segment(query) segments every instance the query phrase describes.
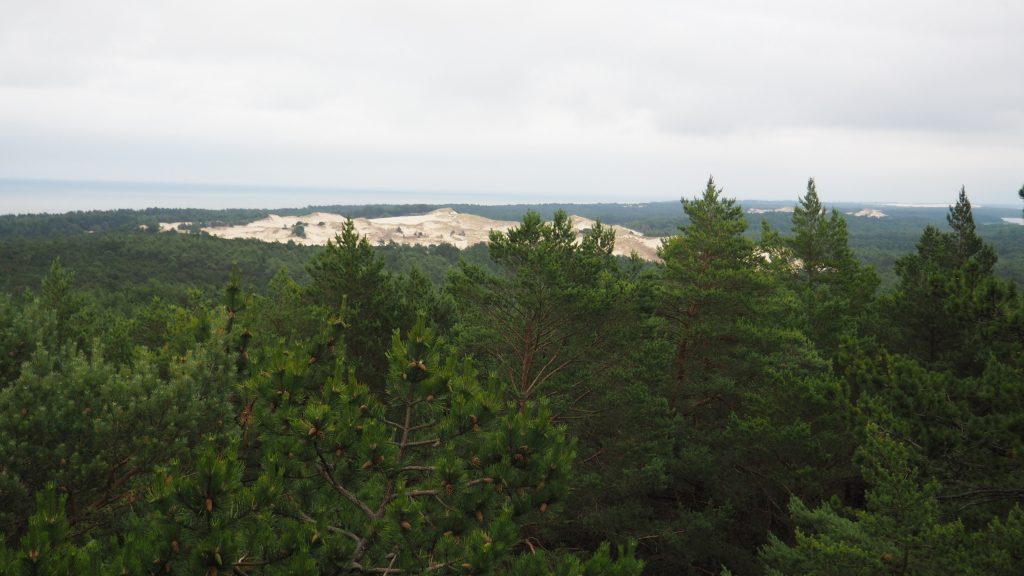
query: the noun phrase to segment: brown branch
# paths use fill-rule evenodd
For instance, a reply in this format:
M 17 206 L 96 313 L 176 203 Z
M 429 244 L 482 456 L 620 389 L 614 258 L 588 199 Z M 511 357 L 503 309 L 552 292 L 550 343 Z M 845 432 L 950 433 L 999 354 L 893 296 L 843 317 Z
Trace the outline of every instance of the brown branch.
M 392 427 L 400 430 L 404 430 L 404 427 L 399 423 L 386 418 L 382 420 L 387 424 Z
M 365 542 L 355 533 L 340 527 L 332 525 L 326 525 L 326 529 L 331 532 L 342 534 L 354 540 L 358 544 L 356 545 L 364 546 Z M 314 524 L 318 523 L 316 520 L 304 512 L 298 510 L 298 518 L 304 522 Z
M 403 572 L 402 569 L 398 569 L 389 567 L 365 567 L 357 562 L 352 562 L 349 567 L 357 571 L 365 573 L 384 574 L 399 574 Z
M 330 470 L 330 466 L 317 448 L 317 455 L 320 461 L 317 466 L 320 471 L 322 476 L 335 491 L 362 510 L 371 521 L 376 520 L 377 516 L 371 508 L 354 494 L 336 481 Z
M 433 438 L 424 440 L 407 442 L 405 445 L 406 448 L 410 448 L 423 446 L 432 445 L 436 444 L 440 442 L 440 438 Z
M 949 500 L 965 498 L 973 498 L 978 496 L 995 497 L 995 499 L 1008 498 L 1020 498 L 1024 497 L 1024 489 L 999 489 L 993 488 L 991 489 L 977 489 L 957 494 L 939 495 L 936 498 L 940 500 Z
M 531 391 L 535 388 L 540 386 L 546 382 L 550 378 L 559 373 L 574 362 L 575 358 L 571 357 L 566 360 L 546 374 L 543 373 L 557 357 L 555 354 L 541 370 L 530 385 L 528 389 Z
M 408 431 L 412 432 L 433 427 L 433 426 L 437 425 L 438 421 L 433 421 L 410 427 Z
M 409 497 L 432 496 L 436 496 L 440 493 L 436 490 L 415 490 L 413 491 L 408 491 L 403 493 L 402 495 Z
M 400 467 L 399 471 L 404 472 L 411 472 L 418 471 L 427 472 L 431 472 L 435 470 L 435 467 L 431 466 L 411 465 Z

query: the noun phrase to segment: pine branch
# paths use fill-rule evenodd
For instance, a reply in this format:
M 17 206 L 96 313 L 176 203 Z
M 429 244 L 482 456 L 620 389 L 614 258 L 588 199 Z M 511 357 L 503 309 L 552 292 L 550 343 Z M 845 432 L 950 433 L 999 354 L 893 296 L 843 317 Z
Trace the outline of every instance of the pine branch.
M 366 516 L 372 521 L 377 519 L 377 516 L 371 508 L 354 494 L 337 482 L 333 476 L 330 466 L 318 448 L 316 450 L 319 461 L 317 466 L 320 471 L 321 475 L 333 489 L 353 504 L 363 511 Z

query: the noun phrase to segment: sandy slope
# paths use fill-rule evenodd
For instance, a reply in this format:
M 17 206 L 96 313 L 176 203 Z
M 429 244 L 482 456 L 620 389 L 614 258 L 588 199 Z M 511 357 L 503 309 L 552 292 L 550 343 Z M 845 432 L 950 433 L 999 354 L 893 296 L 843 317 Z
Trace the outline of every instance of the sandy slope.
M 410 245 L 432 245 L 448 243 L 461 249 L 487 241 L 490 230 L 505 231 L 519 222 L 494 220 L 479 216 L 459 213 L 449 208 L 442 208 L 426 214 L 371 219 L 361 218 L 354 219 L 356 230 L 373 244 L 385 244 L 389 242 Z M 322 245 L 341 231 L 346 218 L 342 215 L 327 213 L 313 213 L 300 216 L 272 216 L 241 226 L 203 228 L 206 233 L 225 238 L 253 238 L 265 241 L 282 242 L 292 241 L 299 244 Z M 662 239 L 647 237 L 636 231 L 619 226 L 612 226 L 616 233 L 615 254 L 627 255 L 635 251 L 640 257 L 649 260 L 657 260 L 656 252 Z M 594 221 L 573 215 L 572 220 L 573 227 L 580 232 L 593 226 Z M 301 223 L 306 237 L 295 236 L 294 227 Z M 175 230 L 178 223 L 171 225 L 161 223 L 161 231 Z

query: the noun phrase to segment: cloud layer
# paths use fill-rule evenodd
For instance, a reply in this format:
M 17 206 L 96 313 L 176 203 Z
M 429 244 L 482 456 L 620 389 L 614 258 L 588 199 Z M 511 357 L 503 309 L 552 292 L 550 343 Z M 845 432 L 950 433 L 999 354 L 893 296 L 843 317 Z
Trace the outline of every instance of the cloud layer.
M 737 197 L 796 197 L 807 176 L 816 175 L 826 199 L 946 200 L 964 183 L 979 201 L 1011 203 L 1024 178 L 1024 77 L 1018 72 L 1024 51 L 1024 2 L 1008 1 L 831 3 L 789 0 L 777 2 L 526 1 L 160 2 L 100 2 L 39 1 L 6 7 L 0 26 L 0 177 L 180 181 L 428 190 L 543 195 L 559 200 L 663 199 L 695 193 L 710 172 Z

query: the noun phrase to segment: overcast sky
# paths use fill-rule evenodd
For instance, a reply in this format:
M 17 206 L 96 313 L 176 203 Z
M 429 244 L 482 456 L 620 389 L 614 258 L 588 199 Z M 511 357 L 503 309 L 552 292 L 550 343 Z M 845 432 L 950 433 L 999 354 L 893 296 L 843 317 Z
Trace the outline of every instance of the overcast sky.
M 976 203 L 1014 203 L 1024 178 L 1024 4 L 1021 0 L 925 1 L 681 1 L 521 0 L 221 1 L 0 0 L 0 178 L 74 179 L 352 188 L 424 192 L 423 201 L 447 201 L 446 194 L 501 200 L 604 201 L 664 200 L 697 194 L 711 173 L 731 197 L 795 199 L 813 175 L 825 200 L 952 202 L 962 183 Z

